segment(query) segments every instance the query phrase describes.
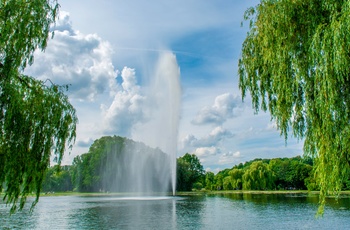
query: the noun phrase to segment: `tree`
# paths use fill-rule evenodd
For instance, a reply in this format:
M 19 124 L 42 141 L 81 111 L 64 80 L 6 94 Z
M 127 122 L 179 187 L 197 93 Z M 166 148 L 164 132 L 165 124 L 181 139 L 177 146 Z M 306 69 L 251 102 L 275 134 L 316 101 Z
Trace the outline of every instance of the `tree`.
M 195 154 L 191 154 L 187 153 L 183 156 L 178 158 L 177 161 L 177 190 L 182 191 L 190 191 L 195 183 L 198 182 L 202 183 L 205 180 L 204 175 L 205 177 L 205 172 L 202 165 L 201 164 L 199 159 Z
M 229 172 L 230 178 L 231 176 L 231 181 L 233 189 L 236 189 L 241 190 L 242 188 L 242 177 L 244 173 L 244 171 L 243 169 L 239 169 L 235 168 L 233 169 Z
M 223 178 L 223 189 L 226 190 L 232 190 L 233 188 L 232 184 L 232 180 L 230 176 L 227 176 Z
M 46 173 L 43 181 L 42 188 L 43 192 L 57 192 L 72 191 L 72 184 L 70 172 L 70 166 L 66 166 L 60 167 L 59 165 L 55 165 L 55 166 L 49 168 Z
M 0 1 L 0 190 L 5 189 L 4 201 L 12 205 L 11 210 L 12 214 L 16 209 L 19 200 L 19 208 L 23 209 L 28 193 L 35 192 L 36 198 L 32 205 L 32 209 L 38 201 L 42 182 L 50 161 L 51 154 L 55 154 L 55 159 L 59 165 L 67 145 L 70 149 L 75 140 L 75 135 L 77 118 L 73 107 L 64 93 L 65 88 L 54 84 L 49 80 L 44 82 L 22 74 L 27 64 L 33 64 L 33 52 L 37 49 L 45 49 L 49 33 L 50 25 L 55 21 L 59 6 L 56 0 L 38 0 L 34 1 L 18 0 Z
M 214 187 L 215 183 L 215 174 L 212 172 L 206 172 L 205 177 L 205 188 L 208 190 L 212 190 L 216 188 L 214 188 L 215 186 Z
M 244 190 L 264 190 L 268 189 L 270 190 L 274 188 L 274 178 L 273 173 L 268 166 L 268 164 L 264 163 L 261 161 L 255 161 L 248 167 L 250 168 L 245 169 L 244 173 L 242 177 L 242 186 Z
M 179 191 L 190 191 L 192 188 L 192 184 L 194 184 L 190 182 L 190 171 L 188 170 L 190 167 L 189 163 L 185 161 L 181 158 L 181 157 L 177 159 L 177 165 L 176 178 L 177 176 L 176 183 L 176 190 Z
M 163 152 L 158 148 L 152 148 L 140 142 L 136 142 L 130 139 L 118 136 L 105 136 L 95 140 L 90 147 L 88 152 L 74 158 L 71 171 L 74 188 L 75 191 L 84 192 L 136 192 L 140 193 L 167 192 L 171 186 L 169 165 L 170 159 L 167 154 Z
M 253 107 L 256 112 L 269 110 L 279 129 L 286 140 L 290 129 L 293 136 L 304 140 L 304 153 L 315 158 L 315 170 L 320 188 L 320 210 L 322 214 L 325 201 L 325 196 L 329 193 L 339 194 L 349 170 L 350 158 L 350 69 L 350 0 L 279 0 L 261 0 L 260 4 L 253 8 L 248 9 L 245 14 L 245 20 L 250 20 L 250 29 L 242 46 L 242 55 L 239 61 L 239 85 L 244 99 L 250 91 Z
M 299 156 L 291 158 L 278 158 L 270 160 L 269 167 L 273 172 L 275 176 L 275 184 L 278 189 L 291 189 L 289 188 L 298 189 L 306 189 L 307 187 L 305 181 L 306 177 L 307 179 L 312 169 L 311 165 L 303 163 L 304 161 L 308 163 L 308 159 L 304 160 Z

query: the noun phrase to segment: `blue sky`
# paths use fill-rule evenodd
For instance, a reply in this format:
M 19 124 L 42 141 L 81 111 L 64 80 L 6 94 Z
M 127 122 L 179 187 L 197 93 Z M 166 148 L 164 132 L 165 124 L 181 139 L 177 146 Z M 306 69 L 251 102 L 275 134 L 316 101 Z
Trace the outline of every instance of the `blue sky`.
M 26 70 L 26 73 L 41 79 L 49 78 L 54 82 L 60 84 L 71 84 L 68 94 L 77 111 L 79 122 L 77 129 L 77 141 L 70 155 L 66 154 L 62 164 L 70 164 L 75 156 L 87 152 L 93 140 L 105 135 L 120 135 L 144 142 L 153 147 L 157 147 L 156 139 L 162 138 L 157 126 L 152 126 L 157 118 L 152 101 L 154 97 L 151 86 L 154 82 L 159 63 L 164 63 L 163 69 L 180 73 L 181 95 L 181 105 L 178 135 L 178 157 L 188 152 L 197 154 L 205 168 L 214 172 L 256 158 L 291 157 L 302 154 L 303 143 L 290 137 L 286 146 L 268 113 L 261 112 L 255 115 L 252 109 L 249 96 L 242 102 L 238 86 L 237 65 L 242 43 L 247 31 L 247 26 L 240 27 L 246 8 L 257 5 L 257 0 L 247 1 L 229 0 L 212 1 L 192 0 L 166 1 L 156 0 L 151 2 L 131 0 L 126 1 L 60 0 L 60 17 L 55 27 L 55 38 L 49 41 L 47 49 L 44 53 L 36 52 L 34 64 Z

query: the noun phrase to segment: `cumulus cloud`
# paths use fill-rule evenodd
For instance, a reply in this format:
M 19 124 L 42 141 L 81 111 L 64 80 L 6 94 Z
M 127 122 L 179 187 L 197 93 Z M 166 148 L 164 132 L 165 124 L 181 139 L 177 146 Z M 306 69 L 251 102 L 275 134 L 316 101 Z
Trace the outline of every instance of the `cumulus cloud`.
M 130 136 L 131 132 L 131 128 L 138 122 L 144 122 L 148 119 L 147 110 L 147 105 L 146 97 L 140 93 L 140 87 L 137 83 L 135 72 L 135 70 L 127 67 L 124 67 L 121 73 L 122 82 L 120 86 L 120 90 L 115 94 L 113 101 L 110 106 L 102 105 L 101 107 L 103 115 L 103 129 L 105 133 L 112 134 L 116 134 L 124 136 Z
M 52 31 L 68 31 L 71 35 L 75 34 L 75 32 L 72 27 L 72 23 L 70 19 L 70 15 L 68 12 L 64 11 L 60 11 L 59 19 L 57 20 L 55 25 L 54 25 L 49 29 Z
M 73 29 L 72 24 L 69 18 L 69 13 L 65 12 L 61 12 L 55 27 L 52 28 L 55 34 L 54 38 L 49 41 L 45 53 L 36 51 L 34 64 L 30 67 L 26 69 L 26 73 L 43 80 L 49 79 L 56 84 L 63 85 L 70 85 L 68 94 L 72 98 L 83 100 L 94 100 L 96 96 L 103 93 L 112 86 L 115 85 L 116 71 L 112 63 L 111 57 L 113 52 L 110 43 L 103 40 L 96 34 L 83 34 L 78 31 Z
M 238 151 L 236 152 L 230 152 L 222 154 L 219 158 L 219 159 L 218 163 L 222 165 L 229 164 L 233 164 L 237 159 L 241 157 L 241 153 Z
M 183 138 L 180 142 L 180 150 L 193 153 L 197 155 L 200 159 L 202 163 L 206 162 L 210 159 L 216 158 L 216 156 L 222 153 L 223 149 L 221 148 L 226 139 L 232 138 L 233 134 L 229 131 L 220 126 L 218 126 L 212 130 L 209 134 L 201 138 L 197 138 L 193 135 L 188 135 Z
M 159 56 L 158 64 L 156 63 L 154 72 L 148 76 L 151 79 L 148 85 L 142 85 L 142 87 L 138 84 L 135 69 L 124 67 L 120 74 L 121 80 L 117 91 L 111 104 L 101 106 L 102 110 L 103 122 L 102 132 L 106 134 L 115 134 L 135 138 L 152 146 L 159 147 L 166 150 L 175 148 L 169 144 L 169 139 L 176 139 L 175 132 L 178 127 L 178 123 L 180 108 L 180 102 L 181 94 L 179 81 L 180 77 L 179 67 L 176 60 L 176 56 L 170 51 Z
M 221 152 L 220 148 L 212 146 L 210 147 L 203 147 L 197 148 L 194 152 L 194 154 L 201 158 L 205 158 L 206 157 L 215 155 L 220 153 Z
M 227 119 L 232 118 L 238 115 L 241 111 L 242 103 L 240 98 L 229 93 L 225 93 L 216 97 L 212 106 L 205 106 L 198 112 L 196 116 L 192 121 L 192 123 L 197 125 L 210 124 L 222 125 Z
M 194 135 L 190 134 L 186 136 L 180 141 L 181 143 L 181 149 L 185 149 L 189 147 L 206 147 L 215 146 L 219 145 L 222 141 L 228 138 L 232 138 L 233 134 L 228 130 L 220 126 L 214 128 L 208 135 L 198 139 Z

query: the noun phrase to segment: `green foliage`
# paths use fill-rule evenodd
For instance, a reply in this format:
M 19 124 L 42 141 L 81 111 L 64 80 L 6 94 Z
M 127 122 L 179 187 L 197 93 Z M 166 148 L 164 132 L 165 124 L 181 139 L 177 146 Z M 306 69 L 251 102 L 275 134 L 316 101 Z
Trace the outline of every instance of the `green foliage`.
M 167 182 L 161 181 L 168 159 L 167 155 L 158 149 L 154 149 L 147 146 L 142 143 L 136 142 L 129 139 L 117 136 L 106 136 L 94 141 L 88 152 L 74 158 L 71 172 L 74 191 L 85 192 L 134 192 L 131 185 L 137 183 L 136 180 L 147 183 L 147 190 L 142 192 L 158 192 L 159 188 L 164 188 L 168 186 Z M 131 165 L 132 159 L 138 159 L 139 162 L 142 162 L 146 165 Z
M 233 189 L 241 190 L 242 188 L 242 177 L 244 173 L 244 171 L 243 169 L 239 169 L 235 168 L 233 169 L 229 172 L 230 178 L 231 176 L 231 181 Z
M 233 188 L 231 181 L 232 181 L 230 176 L 227 176 L 223 178 L 223 189 L 226 190 L 232 190 Z
M 202 189 L 203 188 L 203 184 L 200 182 L 195 182 L 192 187 L 194 191 L 195 190 L 198 191 Z
M 281 159 L 281 158 L 272 159 L 269 164 L 271 169 L 274 173 L 275 177 L 275 182 L 277 189 L 301 189 L 303 190 L 308 188 L 304 180 L 309 177 L 312 169 L 311 165 L 303 163 L 305 161 L 299 157 L 295 157 L 293 158 L 285 158 Z
M 38 48 L 45 49 L 48 37 L 50 24 L 55 21 L 58 10 L 58 5 L 56 1 L 50 1 L 38 0 L 34 1 L 16 0 L 0 1 L 0 190 L 5 189 L 4 199 L 6 203 L 12 205 L 11 212 L 16 211 L 18 200 L 20 210 L 24 206 L 28 193 L 36 192 L 36 198 L 32 205 L 32 209 L 38 201 L 42 182 L 46 171 L 50 163 L 50 157 L 53 152 L 55 160 L 60 164 L 64 152 L 67 146 L 71 148 L 74 141 L 77 119 L 75 111 L 64 92 L 65 87 L 49 84 L 21 74 L 27 64 L 33 63 L 33 52 Z
M 2 64 L 1 77 L 1 81 L 9 80 L 15 76 L 17 76 L 17 70 L 24 70 L 27 64 L 33 63 L 33 52 L 38 48 L 42 50 L 46 48 L 50 25 L 55 22 L 59 6 L 56 0 L 37 0 L 33 1 L 21 0 L 2 0 L 0 4 L 0 63 Z
M 199 158 L 194 154 L 191 154 L 187 153 L 183 156 L 178 158 L 177 161 L 177 183 L 176 187 L 178 191 L 191 191 L 195 183 L 198 182 L 202 183 L 203 179 L 205 182 L 205 173 L 203 167 L 200 162 Z
M 319 186 L 318 186 L 314 177 L 309 177 L 305 179 L 305 185 L 309 191 L 319 191 Z
M 114 174 L 116 169 L 115 168 L 117 164 L 116 161 L 117 156 L 121 154 L 124 147 L 124 143 L 127 139 L 120 137 L 116 136 L 112 137 L 110 136 L 106 136 L 99 139 L 95 140 L 89 149 L 88 153 L 83 154 L 74 158 L 73 160 L 72 177 L 73 183 L 76 191 L 85 192 L 93 192 L 101 190 L 110 191 L 110 187 L 103 187 L 103 179 L 108 177 L 110 182 L 114 181 L 116 176 Z
M 312 163 L 308 158 L 302 158 L 298 156 L 291 158 L 255 159 L 235 166 L 231 169 L 226 169 L 219 172 L 216 175 L 212 172 L 207 172 L 203 175 L 192 177 L 192 173 L 197 170 L 191 170 L 191 165 L 181 157 L 177 159 L 177 191 L 201 190 L 203 187 L 207 190 L 239 190 L 243 189 L 256 190 L 306 190 L 315 191 L 319 189 L 315 179 L 313 170 Z M 113 137 L 103 137 L 95 141 L 90 148 L 89 153 L 83 154 L 74 158 L 72 166 L 52 167 L 47 171 L 43 186 L 43 191 L 52 191 L 56 192 L 63 191 L 67 191 L 73 189 L 72 184 L 74 185 L 74 191 L 87 192 L 110 191 L 114 191 L 112 185 L 116 183 L 121 183 L 128 177 L 121 177 L 119 181 L 116 181 L 117 175 L 117 170 L 121 171 L 122 166 L 118 166 L 116 160 L 122 160 L 123 150 L 127 141 L 129 147 L 140 144 L 124 138 L 115 136 Z M 348 180 L 344 183 L 343 188 L 349 190 L 350 178 L 350 174 L 348 174 Z M 131 167 L 126 162 L 125 167 Z M 157 160 L 152 158 L 152 162 Z M 194 155 L 190 155 L 192 159 Z
M 224 187 L 228 188 L 232 187 L 232 185 L 228 185 L 229 181 L 227 178 L 229 175 L 230 169 L 225 169 L 221 171 L 220 171 L 216 174 L 214 179 L 215 181 L 215 189 L 217 190 L 221 190 L 226 188 Z
M 350 174 L 349 172 L 348 180 L 345 181 L 344 186 L 344 190 L 350 190 Z
M 227 190 L 231 184 L 232 189 L 261 190 L 271 190 L 278 189 L 282 190 L 289 189 L 293 189 L 304 190 L 309 186 L 312 180 L 311 174 L 312 170 L 312 166 L 303 162 L 310 162 L 298 156 L 291 158 L 259 159 L 255 159 L 233 167 L 230 171 L 224 170 L 218 173 L 215 177 L 218 182 L 221 178 L 223 188 Z M 229 175 L 230 180 L 228 182 L 227 175 Z M 230 185 L 227 183 L 230 182 Z
M 191 173 L 189 169 L 190 169 L 190 164 L 183 159 L 182 158 L 178 158 L 177 161 L 177 167 L 176 178 L 177 176 L 176 185 L 176 190 L 179 191 L 190 191 L 194 182 L 191 183 L 190 174 Z
M 223 175 L 220 171 L 216 176 L 215 174 L 215 186 L 216 190 L 221 190 L 223 189 L 224 175 L 224 173 Z
M 269 110 L 279 129 L 286 139 L 291 128 L 293 136 L 301 139 L 305 138 L 304 150 L 307 155 L 315 158 L 315 172 L 320 189 L 321 212 L 325 202 L 325 196 L 329 193 L 338 194 L 347 178 L 350 161 L 350 77 L 350 0 L 279 0 L 261 0 L 260 4 L 253 8 L 248 9 L 245 14 L 245 19 L 250 21 L 250 29 L 242 47 L 242 55 L 239 61 L 239 86 L 242 91 L 243 98 L 250 92 L 254 110 Z
M 261 161 L 254 161 L 250 166 L 248 169 L 246 169 L 242 177 L 243 185 L 244 186 L 242 186 L 244 190 L 266 190 L 273 187 L 274 181 L 273 174 L 268 165 L 268 164 L 264 163 Z
M 70 172 L 70 166 L 64 166 L 60 167 L 59 165 L 55 165 L 55 166 L 49 168 L 46 173 L 44 180 L 43 179 L 42 190 L 44 192 L 59 192 L 72 191 L 73 188 L 72 185 L 71 177 Z
M 205 177 L 205 188 L 208 190 L 214 190 L 215 188 L 215 174 L 212 172 L 206 172 Z

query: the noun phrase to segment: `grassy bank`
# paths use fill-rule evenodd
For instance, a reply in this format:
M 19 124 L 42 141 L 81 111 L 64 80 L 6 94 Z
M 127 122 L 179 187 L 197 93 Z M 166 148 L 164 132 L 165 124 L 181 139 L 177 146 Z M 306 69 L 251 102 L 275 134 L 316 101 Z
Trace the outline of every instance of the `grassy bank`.
M 182 196 L 205 195 L 228 194 L 296 194 L 315 195 L 319 195 L 319 191 L 297 190 L 269 190 L 265 191 L 255 190 L 230 190 L 212 191 L 205 190 L 201 191 L 196 191 L 180 192 L 176 192 L 176 196 Z M 141 194 L 131 193 L 98 193 L 100 192 L 93 193 L 85 192 L 87 193 L 77 192 L 56 192 L 58 193 L 53 193 L 43 194 L 40 196 L 137 196 Z M 341 191 L 339 195 L 343 195 L 350 196 L 350 191 Z M 160 194 L 154 193 L 156 194 L 147 194 L 150 195 L 164 195 L 164 194 Z M 168 193 L 170 194 L 165 194 L 170 196 L 173 194 Z
M 181 192 L 177 192 L 177 195 L 195 195 L 206 194 L 210 195 L 221 194 L 299 194 L 318 193 L 316 192 L 310 192 L 306 190 L 268 190 L 264 191 L 256 190 L 228 190 L 212 191 L 205 190 L 201 191 Z
M 228 194 L 285 194 L 296 194 L 315 195 L 319 195 L 319 191 L 296 190 L 270 190 L 266 191 L 252 190 L 230 190 L 212 191 L 204 190 L 202 191 L 176 192 L 176 196 L 188 196 L 205 195 Z M 68 191 L 66 192 L 43 193 L 39 196 L 43 197 L 52 196 L 137 196 L 141 194 L 134 193 L 110 193 L 94 192 L 96 193 L 90 192 L 74 192 Z M 341 191 L 339 195 L 350 196 L 350 191 Z M 0 197 L 2 197 L 6 194 L 0 192 Z M 150 195 L 163 195 L 165 194 L 160 194 L 154 193 L 156 194 L 147 194 Z M 165 195 L 171 196 L 171 193 Z
M 183 196 L 198 195 L 202 195 L 206 194 L 206 195 L 227 194 L 276 194 L 296 194 L 315 195 L 319 195 L 319 191 L 298 190 L 269 190 L 265 191 L 255 190 L 227 190 L 215 191 L 211 191 L 203 190 L 205 191 L 201 191 L 181 192 L 177 192 L 176 195 Z M 340 194 L 342 196 L 350 196 L 350 191 L 341 191 Z M 327 197 L 331 197 L 333 196 L 329 196 Z

